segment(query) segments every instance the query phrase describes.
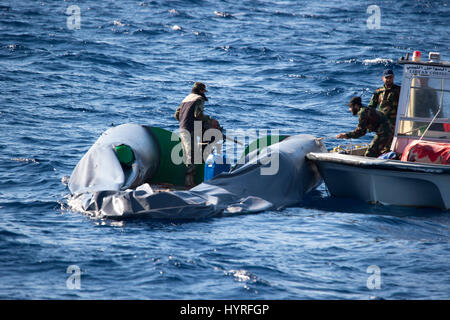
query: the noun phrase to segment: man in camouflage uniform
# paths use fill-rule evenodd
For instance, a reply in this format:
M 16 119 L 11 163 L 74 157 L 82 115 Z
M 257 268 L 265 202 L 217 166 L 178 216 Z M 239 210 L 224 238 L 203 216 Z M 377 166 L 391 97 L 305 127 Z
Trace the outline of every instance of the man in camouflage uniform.
M 359 119 L 359 124 L 355 130 L 347 133 L 342 133 L 337 135 L 336 138 L 341 139 L 359 138 L 365 135 L 367 131 L 374 132 L 376 133 L 368 149 L 365 153 L 365 157 L 377 157 L 382 154 L 390 151 L 390 147 L 393 137 L 393 131 L 389 121 L 385 115 L 380 111 L 370 108 L 362 106 L 361 97 L 353 97 L 348 105 L 353 115 L 358 115 Z
M 202 130 L 199 132 L 193 129 L 198 125 L 204 127 L 211 127 L 211 124 L 218 126 L 218 122 L 203 113 L 204 109 L 204 103 L 208 100 L 205 94 L 207 92 L 205 84 L 200 82 L 195 82 L 190 94 L 184 99 L 175 113 L 175 117 L 180 123 L 180 136 L 182 145 L 184 162 L 187 168 L 186 171 L 185 186 L 190 188 L 195 186 L 195 160 L 201 161 L 201 148 L 198 146 L 196 134 L 202 134 Z M 200 141 L 202 142 L 201 136 Z M 195 156 L 196 154 L 200 156 Z
M 389 69 L 384 71 L 382 79 L 384 83 L 384 86 L 377 89 L 374 93 L 367 107 L 377 109 L 383 112 L 389 120 L 391 124 L 393 130 L 395 130 L 395 125 L 400 94 L 401 87 L 394 84 L 394 74 L 392 70 Z

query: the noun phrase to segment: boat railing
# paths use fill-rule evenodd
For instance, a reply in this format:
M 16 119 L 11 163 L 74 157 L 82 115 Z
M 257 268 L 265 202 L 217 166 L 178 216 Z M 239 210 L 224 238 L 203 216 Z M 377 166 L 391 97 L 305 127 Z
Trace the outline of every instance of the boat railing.
M 363 156 L 370 145 L 367 143 L 358 144 L 348 143 L 349 144 L 345 144 L 337 145 L 339 146 L 333 148 L 330 152 L 335 153 Z

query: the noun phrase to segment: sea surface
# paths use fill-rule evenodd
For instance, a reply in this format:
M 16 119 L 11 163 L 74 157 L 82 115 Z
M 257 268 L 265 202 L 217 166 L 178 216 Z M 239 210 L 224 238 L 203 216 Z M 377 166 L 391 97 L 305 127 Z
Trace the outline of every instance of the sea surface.
M 171 1 L 91 0 L 69 1 L 0 0 L 0 186 L 0 299 L 450 299 L 450 216 L 448 211 L 373 205 L 354 200 L 332 198 L 323 184 L 296 206 L 277 211 L 208 219 L 191 222 L 135 220 L 122 222 L 93 219 L 69 209 L 67 180 L 78 161 L 101 134 L 111 126 L 131 122 L 177 130 L 174 112 L 195 81 L 204 81 L 208 87 L 206 113 L 215 116 L 227 130 L 277 129 L 284 134 L 308 133 L 318 137 L 327 137 L 354 129 L 358 120 L 347 111 L 346 103 L 354 95 L 361 95 L 365 104 L 380 84 L 384 68 L 394 68 L 396 83 L 401 83 L 402 68 L 394 63 L 408 51 L 419 50 L 427 57 L 429 51 L 440 51 L 443 60 L 450 61 L 450 2 L 409 0 L 365 1 L 249 1 L 177 0 Z M 372 5 L 379 7 L 379 28 L 369 22 L 378 17 Z M 331 148 L 342 141 L 327 139 L 327 147 Z M 370 134 L 354 143 L 370 142 Z

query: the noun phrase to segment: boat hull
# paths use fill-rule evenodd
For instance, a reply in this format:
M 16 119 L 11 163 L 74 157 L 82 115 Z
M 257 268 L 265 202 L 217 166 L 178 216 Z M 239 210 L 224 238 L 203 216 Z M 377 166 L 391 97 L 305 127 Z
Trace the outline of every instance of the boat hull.
M 419 207 L 432 207 L 446 210 L 450 210 L 450 169 L 443 166 L 401 162 L 393 160 L 371 159 L 355 156 L 336 154 L 308 154 L 308 159 L 315 162 L 332 196 L 340 197 L 350 197 L 373 203 Z

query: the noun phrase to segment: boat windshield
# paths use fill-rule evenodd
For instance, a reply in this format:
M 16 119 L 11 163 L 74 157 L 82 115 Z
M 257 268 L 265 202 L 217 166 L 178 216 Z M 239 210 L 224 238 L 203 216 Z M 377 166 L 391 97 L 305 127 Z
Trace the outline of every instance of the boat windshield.
M 398 135 L 402 135 L 414 137 L 419 137 L 423 136 L 428 138 L 448 140 L 450 136 L 450 79 L 445 77 L 441 78 L 436 77 L 418 76 L 414 76 L 409 78 L 407 83 L 402 83 L 402 87 L 409 86 L 409 95 L 407 105 L 399 119 L 400 121 L 398 128 Z

